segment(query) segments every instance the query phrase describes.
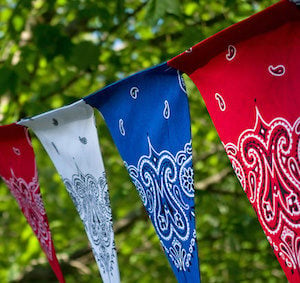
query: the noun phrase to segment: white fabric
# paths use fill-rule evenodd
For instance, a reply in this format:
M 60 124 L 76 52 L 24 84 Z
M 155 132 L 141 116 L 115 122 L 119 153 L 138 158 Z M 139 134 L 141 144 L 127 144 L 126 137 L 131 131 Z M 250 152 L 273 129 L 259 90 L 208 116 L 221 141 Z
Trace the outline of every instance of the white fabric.
M 112 225 L 112 218 L 104 167 L 100 150 L 96 127 L 95 126 L 93 109 L 82 100 L 72 104 L 25 120 L 21 120 L 19 124 L 32 128 L 45 148 L 62 178 L 83 222 L 97 262 L 102 278 L 104 282 L 119 282 L 119 272 L 116 253 L 114 243 L 114 237 Z

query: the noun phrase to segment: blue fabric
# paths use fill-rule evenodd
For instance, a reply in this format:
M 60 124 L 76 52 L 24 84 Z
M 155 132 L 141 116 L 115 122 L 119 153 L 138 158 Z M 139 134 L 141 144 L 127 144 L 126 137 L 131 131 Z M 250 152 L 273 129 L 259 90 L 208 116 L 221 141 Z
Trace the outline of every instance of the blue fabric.
M 198 255 L 195 226 L 193 174 L 189 108 L 183 80 L 180 73 L 165 63 L 150 69 L 140 72 L 107 87 L 83 99 L 101 112 L 109 128 L 111 134 L 145 206 L 161 242 L 178 282 L 200 282 Z

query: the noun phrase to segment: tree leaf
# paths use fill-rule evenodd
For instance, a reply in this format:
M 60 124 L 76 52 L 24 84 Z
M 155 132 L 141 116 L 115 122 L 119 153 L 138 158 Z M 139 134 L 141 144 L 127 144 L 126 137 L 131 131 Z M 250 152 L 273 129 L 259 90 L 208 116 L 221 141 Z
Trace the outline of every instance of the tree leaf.
M 99 61 L 99 58 L 100 54 L 99 49 L 96 45 L 89 41 L 83 41 L 73 47 L 71 55 L 70 62 L 77 67 L 84 70 L 90 67 L 94 67 L 98 65 Z

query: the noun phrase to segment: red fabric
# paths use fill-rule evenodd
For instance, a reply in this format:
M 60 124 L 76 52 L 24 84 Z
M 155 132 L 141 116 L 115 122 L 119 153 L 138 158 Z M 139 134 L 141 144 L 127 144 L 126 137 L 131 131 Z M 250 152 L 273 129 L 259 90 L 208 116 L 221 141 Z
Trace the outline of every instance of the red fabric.
M 12 124 L 4 126 L 0 126 L 0 144 L 1 148 L 0 155 L 0 174 L 3 179 L 16 199 L 22 211 L 37 237 L 47 257 L 52 268 L 60 282 L 65 282 L 58 262 L 56 256 L 53 244 L 46 214 L 40 192 L 36 167 L 35 158 L 28 131 L 25 127 L 15 124 Z
M 235 171 L 257 215 L 267 237 L 287 277 L 290 282 L 300 282 L 300 94 L 300 9 L 288 1 L 280 2 L 257 14 L 216 34 L 169 61 L 169 65 L 187 73 L 197 86 L 205 101 L 208 110 L 221 139 Z

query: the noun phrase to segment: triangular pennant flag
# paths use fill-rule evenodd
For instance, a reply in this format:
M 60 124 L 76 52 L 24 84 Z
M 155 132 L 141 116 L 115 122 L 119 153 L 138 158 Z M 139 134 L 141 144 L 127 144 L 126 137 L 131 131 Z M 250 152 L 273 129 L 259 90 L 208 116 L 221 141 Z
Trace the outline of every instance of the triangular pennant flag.
M 46 255 L 51 266 L 59 281 L 60 282 L 65 282 L 58 262 L 52 240 L 47 217 L 40 191 L 36 166 L 35 157 L 28 131 L 25 127 L 15 124 L 0 126 L 0 143 L 1 147 L 0 156 L 0 174 L 18 203 L 18 204 L 36 236 L 38 239 L 42 248 Z
M 291 0 L 292 3 L 293 1 L 296 5 L 300 5 L 300 0 Z
M 295 4 L 288 1 L 281 1 L 275 5 L 205 40 L 167 63 L 188 74 L 198 88 L 204 99 L 209 112 L 219 134 L 236 174 L 254 209 L 269 241 L 287 277 L 290 282 L 300 282 L 300 91 L 300 81 L 299 77 L 300 63 L 300 11 Z
M 31 118 L 27 120 L 22 120 L 20 123 L 33 129 L 48 153 L 54 164 L 61 176 L 82 220 L 104 283 L 105 282 L 119 282 L 119 272 L 115 247 L 110 204 L 104 167 L 100 150 L 97 132 L 95 125 L 93 109 L 82 100 L 75 103 Z
M 189 107 L 182 78 L 179 72 L 165 64 L 143 71 L 107 87 L 85 98 L 86 102 L 95 107 L 101 112 L 110 130 L 112 136 L 124 161 L 149 215 L 173 270 L 179 282 L 200 282 L 194 211 L 194 195 Z

